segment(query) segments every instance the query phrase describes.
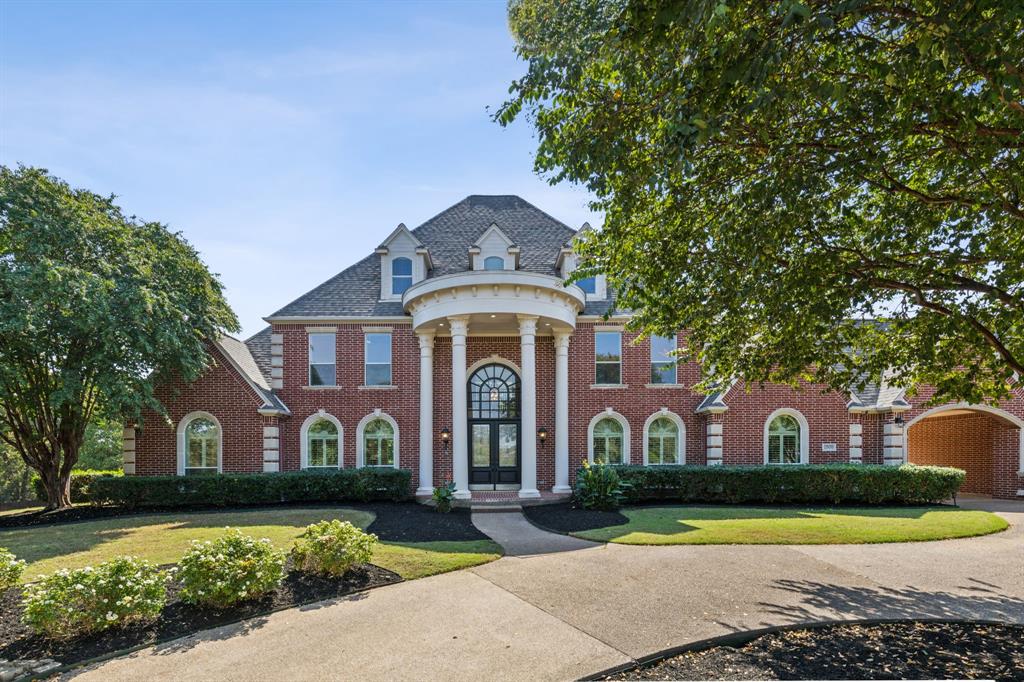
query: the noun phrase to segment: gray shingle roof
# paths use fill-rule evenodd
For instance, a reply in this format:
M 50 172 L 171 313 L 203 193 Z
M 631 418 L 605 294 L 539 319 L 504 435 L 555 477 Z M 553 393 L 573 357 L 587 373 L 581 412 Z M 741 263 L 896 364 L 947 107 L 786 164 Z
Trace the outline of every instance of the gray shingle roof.
M 469 249 L 493 222 L 520 248 L 520 270 L 558 276 L 555 263 L 562 246 L 573 239 L 576 231 L 519 197 L 512 195 L 471 195 L 423 223 L 411 232 L 428 248 L 433 265 L 428 278 L 469 270 Z M 275 312 L 271 317 L 362 316 L 400 316 L 405 314 L 399 301 L 380 301 L 380 275 L 379 256 L 372 254 Z M 584 313 L 598 315 L 603 313 L 611 306 L 609 301 L 589 303 Z
M 224 334 L 218 341 L 218 346 L 221 350 L 249 382 L 264 401 L 264 406 L 288 412 L 288 408 L 284 404 L 272 391 L 269 380 L 269 366 L 265 374 L 251 351 L 249 344 Z M 265 331 L 267 364 L 269 365 L 269 328 Z M 258 341 L 255 345 L 260 346 Z

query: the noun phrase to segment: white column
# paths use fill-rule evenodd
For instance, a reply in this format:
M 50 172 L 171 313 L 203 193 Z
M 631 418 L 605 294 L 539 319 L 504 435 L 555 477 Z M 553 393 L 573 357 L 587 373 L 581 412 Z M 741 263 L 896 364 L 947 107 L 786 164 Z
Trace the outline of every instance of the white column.
M 416 495 L 431 495 L 433 491 L 433 455 L 432 451 L 433 441 L 433 388 L 432 384 L 433 376 L 433 357 L 434 335 L 429 333 L 418 333 L 420 352 L 420 423 L 419 446 L 419 485 Z
M 451 331 L 452 359 L 452 455 L 456 491 L 454 496 L 458 499 L 469 499 L 471 495 L 469 489 L 468 442 L 466 370 L 466 338 L 468 331 L 468 316 L 448 317 Z
M 567 493 L 572 491 L 569 485 L 569 442 L 568 367 L 568 352 L 570 333 L 556 333 L 554 337 L 555 356 L 555 483 L 552 491 L 556 493 Z
M 522 477 L 519 498 L 540 497 L 537 487 L 536 454 L 536 380 L 535 339 L 538 316 L 518 315 L 521 346 L 521 431 Z

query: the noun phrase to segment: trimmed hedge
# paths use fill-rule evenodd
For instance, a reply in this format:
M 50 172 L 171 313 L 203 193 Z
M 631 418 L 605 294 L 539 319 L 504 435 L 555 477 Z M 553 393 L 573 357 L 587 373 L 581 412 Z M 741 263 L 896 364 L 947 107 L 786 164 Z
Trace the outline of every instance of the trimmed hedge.
M 688 503 L 767 504 L 916 504 L 937 502 L 953 498 L 967 476 L 963 470 L 946 467 L 904 465 L 898 466 L 834 464 L 830 465 L 774 466 L 615 466 L 622 482 L 628 484 L 623 491 L 626 503 L 664 501 Z
M 71 502 L 81 502 L 89 500 L 89 490 L 92 483 L 97 479 L 103 477 L 123 477 L 123 471 L 119 470 L 73 470 L 71 474 L 70 487 Z M 43 486 L 41 478 L 37 474 L 33 474 L 31 484 L 37 500 L 46 501 L 46 492 Z
M 288 502 L 397 501 L 409 499 L 411 484 L 411 472 L 407 470 L 363 468 L 321 472 L 298 472 L 263 474 L 224 474 L 204 476 L 128 476 L 96 479 L 90 487 L 90 500 L 93 504 L 118 506 L 130 509 L 142 507 L 235 506 Z

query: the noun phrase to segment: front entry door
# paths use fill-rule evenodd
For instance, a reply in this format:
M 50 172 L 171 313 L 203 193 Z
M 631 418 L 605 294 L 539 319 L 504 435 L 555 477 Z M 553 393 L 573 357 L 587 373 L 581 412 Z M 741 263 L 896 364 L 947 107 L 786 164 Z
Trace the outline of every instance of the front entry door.
M 498 362 L 482 366 L 472 373 L 468 381 L 468 410 L 470 487 L 477 490 L 518 489 L 520 482 L 520 393 L 518 375 L 509 367 Z
M 514 489 L 519 487 L 520 479 L 519 424 L 515 422 L 488 421 L 471 423 L 471 459 L 470 484 L 476 489 Z

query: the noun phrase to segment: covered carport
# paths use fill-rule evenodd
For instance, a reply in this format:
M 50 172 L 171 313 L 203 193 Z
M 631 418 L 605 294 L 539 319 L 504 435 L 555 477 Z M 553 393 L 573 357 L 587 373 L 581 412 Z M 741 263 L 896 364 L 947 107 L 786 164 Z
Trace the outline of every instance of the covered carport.
M 1000 497 L 1016 497 L 1018 490 L 1018 472 L 1024 469 L 1024 456 L 1021 439 L 1022 420 L 1007 412 L 994 407 L 974 405 L 948 405 L 927 410 L 910 421 L 905 429 L 907 461 L 913 464 L 957 467 L 966 471 L 967 475 L 961 492 Z

